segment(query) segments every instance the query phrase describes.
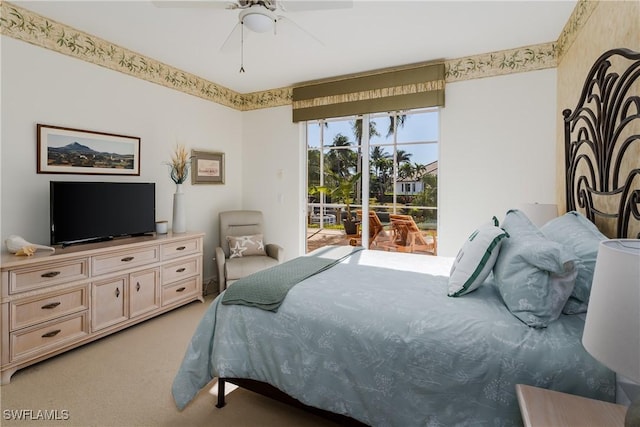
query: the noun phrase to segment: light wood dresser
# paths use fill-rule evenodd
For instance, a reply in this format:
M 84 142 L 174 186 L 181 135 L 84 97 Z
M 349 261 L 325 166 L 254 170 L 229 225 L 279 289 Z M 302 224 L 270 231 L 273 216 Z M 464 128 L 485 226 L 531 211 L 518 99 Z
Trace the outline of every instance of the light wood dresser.
M 4 253 L 1 258 L 0 331 L 1 339 L 0 360 L 1 384 L 6 384 L 17 370 L 133 325 L 196 300 L 204 301 L 202 294 L 203 233 L 188 232 L 184 233 L 123 238 L 105 242 L 77 245 L 64 248 L 56 247 L 55 253 L 39 251 L 33 256 L 27 257 Z

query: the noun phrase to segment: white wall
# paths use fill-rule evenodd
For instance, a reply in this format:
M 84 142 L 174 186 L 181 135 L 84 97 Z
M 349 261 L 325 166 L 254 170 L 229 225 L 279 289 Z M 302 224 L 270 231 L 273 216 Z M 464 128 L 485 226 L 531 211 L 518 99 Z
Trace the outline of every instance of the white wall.
M 556 69 L 538 71 L 452 83 L 446 85 L 446 107 L 442 109 L 439 174 L 439 255 L 454 256 L 470 233 L 478 226 L 490 220 L 495 215 L 501 222 L 508 208 L 517 208 L 528 202 L 555 203 L 556 132 Z
M 212 259 L 217 239 L 217 213 L 221 210 L 241 207 L 243 179 L 242 168 L 242 113 L 198 98 L 19 41 L 2 35 L 2 117 L 1 141 L 0 234 L 3 242 L 10 234 L 17 234 L 34 243 L 49 244 L 49 180 L 131 181 L 156 183 L 156 217 L 171 221 L 172 197 L 175 187 L 169 176 L 167 163 L 177 142 L 191 149 L 226 152 L 226 185 L 186 185 L 188 210 L 187 223 L 189 229 L 205 232 L 204 280 L 214 277 L 215 269 Z M 38 123 L 141 137 L 141 176 L 135 177 L 98 175 L 36 174 L 36 127 Z
M 263 210 L 266 225 L 265 242 L 281 244 L 285 251 L 285 258 L 290 259 L 304 253 L 304 218 L 303 213 L 305 208 L 303 195 L 305 166 L 300 159 L 305 159 L 306 150 L 299 134 L 299 125 L 292 123 L 292 113 L 291 106 L 273 108 L 243 113 L 243 208 Z

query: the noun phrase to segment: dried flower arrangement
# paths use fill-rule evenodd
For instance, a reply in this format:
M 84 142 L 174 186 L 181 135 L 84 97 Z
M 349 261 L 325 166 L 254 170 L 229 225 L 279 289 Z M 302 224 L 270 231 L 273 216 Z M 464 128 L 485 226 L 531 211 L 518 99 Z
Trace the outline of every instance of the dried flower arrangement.
M 188 176 L 189 170 L 190 160 L 187 151 L 183 145 L 176 145 L 175 151 L 171 158 L 171 162 L 169 163 L 170 169 L 170 176 L 173 181 L 177 184 L 181 184 L 185 182 Z

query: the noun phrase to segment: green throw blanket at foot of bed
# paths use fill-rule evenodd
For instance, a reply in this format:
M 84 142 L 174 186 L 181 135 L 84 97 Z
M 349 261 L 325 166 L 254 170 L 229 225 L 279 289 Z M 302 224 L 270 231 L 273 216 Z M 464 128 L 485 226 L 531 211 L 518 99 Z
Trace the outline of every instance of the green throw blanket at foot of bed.
M 221 303 L 228 305 L 232 304 L 252 306 L 265 310 L 276 312 L 291 288 L 300 282 L 335 265 L 347 257 L 363 249 L 362 247 L 342 246 L 329 246 L 314 251 L 306 256 L 300 257 L 294 259 L 243 278 L 235 282 L 226 290 Z

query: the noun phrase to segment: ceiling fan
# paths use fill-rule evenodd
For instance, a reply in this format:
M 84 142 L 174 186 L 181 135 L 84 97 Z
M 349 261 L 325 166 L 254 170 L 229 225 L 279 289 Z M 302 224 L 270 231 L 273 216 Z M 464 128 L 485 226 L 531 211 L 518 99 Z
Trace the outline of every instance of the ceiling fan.
M 353 0 L 246 0 L 224 1 L 209 0 L 189 1 L 161 1 L 152 1 L 158 7 L 207 7 L 239 10 L 238 21 L 224 42 L 221 46 L 221 51 L 240 33 L 241 62 L 239 72 L 244 74 L 245 70 L 243 65 L 244 55 L 244 47 L 245 29 L 257 33 L 265 33 L 271 31 L 276 35 L 279 22 L 288 22 L 302 31 L 319 43 L 323 44 L 319 39 L 287 17 L 278 13 L 349 8 L 353 7 Z

